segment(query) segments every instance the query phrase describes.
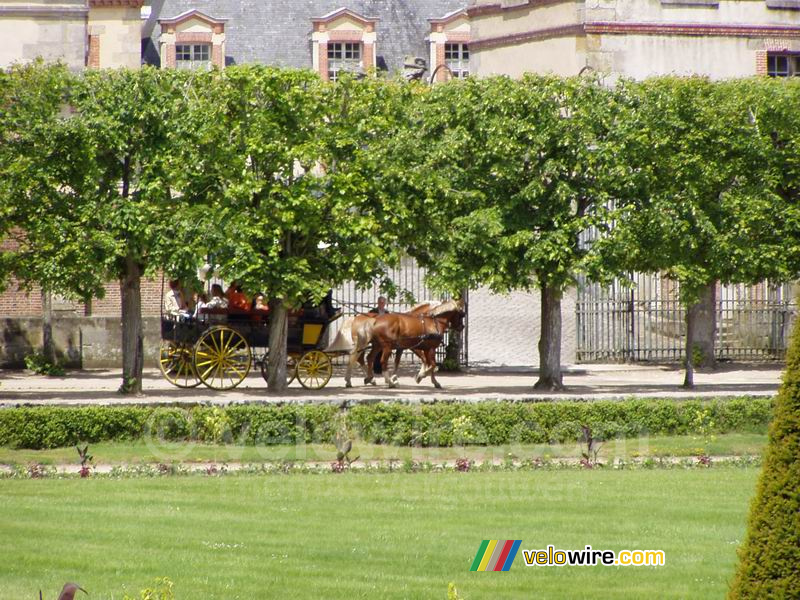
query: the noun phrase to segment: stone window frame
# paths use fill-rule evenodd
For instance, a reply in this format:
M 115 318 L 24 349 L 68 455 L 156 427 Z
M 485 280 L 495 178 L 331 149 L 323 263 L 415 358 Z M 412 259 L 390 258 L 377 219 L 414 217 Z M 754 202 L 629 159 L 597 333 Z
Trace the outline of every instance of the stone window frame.
M 338 76 L 339 68 L 333 74 L 329 68 L 328 45 L 332 43 L 353 44 L 359 44 L 360 58 L 356 71 L 361 69 L 365 72 L 374 67 L 376 63 L 377 41 L 376 27 L 379 19 L 375 17 L 366 17 L 350 9 L 343 7 L 322 16 L 312 18 L 312 67 L 326 81 L 335 80 Z M 341 19 L 347 19 L 356 23 L 356 28 L 350 29 L 331 29 Z
M 431 30 L 428 39 L 430 46 L 430 74 L 436 73 L 435 81 L 440 82 L 447 81 L 451 76 L 447 69 L 439 67 L 443 65 L 449 67 L 446 55 L 446 44 L 458 44 L 466 46 L 467 52 L 470 52 L 471 33 L 448 30 L 448 26 L 462 18 L 469 20 L 467 9 L 460 9 L 447 14 L 440 18 L 429 19 Z M 468 62 L 465 70 L 463 66 L 459 74 L 453 72 L 453 76 L 459 77 L 464 71 L 468 74 L 472 71 Z
M 200 46 L 205 45 L 210 46 L 210 58 L 209 67 L 215 66 L 221 68 L 225 67 L 225 45 L 226 41 L 225 28 L 226 19 L 218 19 L 196 10 L 191 10 L 169 19 L 158 19 L 162 29 L 160 40 L 161 62 L 162 68 L 177 68 L 176 48 L 180 45 Z M 177 31 L 181 24 L 194 19 L 204 22 L 211 31 L 205 32 L 193 32 Z

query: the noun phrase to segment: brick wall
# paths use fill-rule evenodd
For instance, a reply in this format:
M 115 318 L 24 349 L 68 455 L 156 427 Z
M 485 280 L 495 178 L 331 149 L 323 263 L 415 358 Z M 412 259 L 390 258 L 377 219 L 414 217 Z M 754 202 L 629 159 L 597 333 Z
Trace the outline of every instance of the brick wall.
M 37 285 L 32 286 L 30 291 L 20 290 L 17 279 L 11 278 L 6 284 L 4 291 L 0 292 L 0 317 L 40 317 L 42 313 L 41 288 Z M 121 313 L 120 288 L 118 282 L 110 282 L 105 285 L 105 297 L 101 299 L 93 299 L 89 313 L 94 316 L 119 317 Z M 142 300 L 142 313 L 144 317 L 159 316 L 162 296 L 162 287 L 161 276 L 142 280 L 141 290 Z M 54 300 L 54 311 L 71 311 L 82 316 L 87 313 L 84 303 Z M 20 245 L 12 236 L 0 241 L 0 252 L 14 250 Z

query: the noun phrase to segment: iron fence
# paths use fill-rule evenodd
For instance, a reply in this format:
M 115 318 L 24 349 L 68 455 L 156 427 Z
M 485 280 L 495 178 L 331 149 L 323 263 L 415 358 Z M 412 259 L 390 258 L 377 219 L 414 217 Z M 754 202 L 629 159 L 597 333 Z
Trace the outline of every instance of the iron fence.
M 577 342 L 577 362 L 622 362 L 635 361 L 678 362 L 683 360 L 685 352 L 685 306 L 679 301 L 679 284 L 658 274 L 631 274 L 629 286 L 619 280 L 606 287 L 579 278 L 576 310 Z M 793 284 L 775 284 L 763 282 L 756 285 L 718 285 L 716 297 L 716 337 L 715 352 L 717 360 L 784 360 L 790 327 L 798 311 Z

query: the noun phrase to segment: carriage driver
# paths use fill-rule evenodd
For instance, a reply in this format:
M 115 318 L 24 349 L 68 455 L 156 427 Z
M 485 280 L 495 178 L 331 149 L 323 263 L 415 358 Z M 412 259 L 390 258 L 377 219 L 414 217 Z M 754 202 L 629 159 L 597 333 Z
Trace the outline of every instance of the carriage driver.
M 180 285 L 180 280 L 174 279 L 169 281 L 169 285 L 170 289 L 165 293 L 163 301 L 163 309 L 165 314 L 175 317 L 183 317 L 188 318 L 190 315 L 188 308 L 189 308 Z

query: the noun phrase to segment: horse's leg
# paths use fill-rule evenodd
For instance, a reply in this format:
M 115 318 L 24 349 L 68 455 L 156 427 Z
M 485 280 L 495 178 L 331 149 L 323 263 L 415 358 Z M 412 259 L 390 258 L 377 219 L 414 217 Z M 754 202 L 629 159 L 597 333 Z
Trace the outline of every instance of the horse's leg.
M 382 369 L 385 379 L 385 381 L 391 389 L 392 388 L 397 387 L 397 381 L 396 377 L 390 376 L 388 368 L 388 360 L 392 353 L 391 345 L 386 345 L 382 347 L 381 363 Z
M 440 383 L 436 380 L 435 375 L 436 370 L 435 353 L 436 349 L 433 348 L 427 351 L 426 356 L 429 364 L 429 368 L 431 380 L 434 385 L 437 389 L 441 389 L 442 387 Z
M 403 350 L 402 348 L 398 348 L 395 353 L 394 367 L 392 377 L 396 382 L 398 377 L 399 366 Z
M 364 376 L 364 380 L 365 384 L 370 383 L 375 384 L 374 379 L 369 373 L 367 367 L 365 363 L 366 349 L 359 351 L 358 362 L 362 369 Z
M 373 369 L 374 359 L 379 347 L 375 344 L 373 344 L 366 358 L 366 365 L 362 364 L 366 374 L 364 381 L 365 384 L 375 384 L 374 380 L 374 376 Z M 362 361 L 365 359 L 362 353 Z
M 356 359 L 356 354 L 357 356 L 359 350 L 355 349 L 351 351 L 348 357 L 348 362 L 346 370 L 345 379 L 345 388 L 351 388 L 352 386 L 351 379 L 353 364 Z
M 364 350 L 359 350 L 356 346 L 351 352 L 349 356 L 345 378 L 347 388 L 352 387 L 351 379 L 354 366 L 356 362 L 360 363 L 366 373 L 366 369 L 363 362 L 363 358 Z
M 419 371 L 415 377 L 415 381 L 418 385 L 422 381 L 427 374 L 427 360 L 425 352 L 421 350 L 415 349 L 412 351 L 417 355 L 421 362 Z

